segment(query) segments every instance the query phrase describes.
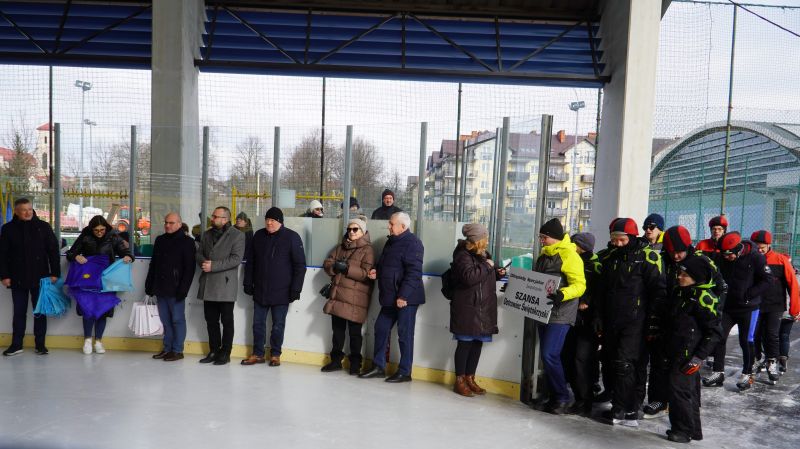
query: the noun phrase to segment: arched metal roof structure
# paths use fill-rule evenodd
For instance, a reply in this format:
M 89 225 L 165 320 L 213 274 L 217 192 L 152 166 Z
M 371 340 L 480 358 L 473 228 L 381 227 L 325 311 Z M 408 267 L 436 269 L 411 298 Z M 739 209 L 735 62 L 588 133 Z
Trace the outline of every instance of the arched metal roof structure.
M 202 71 L 376 78 L 528 84 L 555 86 L 600 87 L 606 82 L 599 33 L 598 0 L 501 0 L 497 1 L 445 0 L 385 2 L 370 0 L 331 1 L 207 0 L 203 49 L 195 63 Z M 0 64 L 72 65 L 150 69 L 152 3 L 148 1 L 84 1 L 25 0 L 0 2 Z

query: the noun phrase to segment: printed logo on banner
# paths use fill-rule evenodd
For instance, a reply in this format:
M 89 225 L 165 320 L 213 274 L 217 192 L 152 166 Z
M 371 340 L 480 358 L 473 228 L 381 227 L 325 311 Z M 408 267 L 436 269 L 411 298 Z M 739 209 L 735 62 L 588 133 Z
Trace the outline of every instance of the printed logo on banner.
M 561 281 L 560 277 L 536 272 L 516 267 L 511 267 L 508 274 L 509 282 L 502 303 L 504 307 L 540 322 L 548 323 L 552 307 L 552 301 L 548 300 L 547 296 L 556 292 Z

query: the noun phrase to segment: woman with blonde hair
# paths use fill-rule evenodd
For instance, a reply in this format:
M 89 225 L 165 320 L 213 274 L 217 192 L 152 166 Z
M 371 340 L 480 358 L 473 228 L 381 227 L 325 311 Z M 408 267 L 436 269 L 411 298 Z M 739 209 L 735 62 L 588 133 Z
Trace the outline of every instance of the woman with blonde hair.
M 460 240 L 454 251 L 451 269 L 454 293 L 450 308 L 450 331 L 458 342 L 455 354 L 456 383 L 453 391 L 464 396 L 486 393 L 484 389 L 477 385 L 474 379 L 483 343 L 492 341 L 492 335 L 498 333 L 497 320 L 497 306 L 496 281 L 505 275 L 505 269 L 496 268 L 488 251 L 488 231 L 482 224 L 464 224 L 462 231 L 465 240 Z

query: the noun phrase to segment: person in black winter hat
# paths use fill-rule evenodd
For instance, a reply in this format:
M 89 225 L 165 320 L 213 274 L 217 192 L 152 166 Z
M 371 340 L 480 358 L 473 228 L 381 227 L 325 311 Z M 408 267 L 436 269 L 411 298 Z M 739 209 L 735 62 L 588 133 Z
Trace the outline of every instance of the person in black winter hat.
M 562 240 L 565 234 L 563 227 L 561 223 L 558 218 L 553 218 L 542 225 L 540 229 L 539 233 L 547 236 L 557 240 Z
M 284 215 L 281 209 L 277 207 L 271 207 L 265 214 L 265 220 L 272 219 L 282 224 L 284 223 Z
M 661 215 L 654 213 L 646 217 L 643 223 L 644 237 L 652 249 L 661 251 L 663 244 L 663 232 L 665 228 L 665 220 Z
M 382 206 L 374 210 L 371 216 L 371 219 L 376 220 L 389 220 L 394 213 L 403 211 L 403 210 L 395 205 L 395 195 L 393 191 L 389 189 L 385 189 L 381 195 L 382 201 Z

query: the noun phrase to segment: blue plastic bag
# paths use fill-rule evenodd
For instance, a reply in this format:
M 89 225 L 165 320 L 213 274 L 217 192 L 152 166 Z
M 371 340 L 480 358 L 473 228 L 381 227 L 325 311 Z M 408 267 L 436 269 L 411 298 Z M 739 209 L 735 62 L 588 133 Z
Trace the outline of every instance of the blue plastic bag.
M 106 293 L 94 291 L 88 291 L 75 288 L 71 288 L 70 293 L 80 307 L 80 309 L 84 317 L 92 319 L 99 319 L 121 302 L 121 301 L 115 294 L 110 292 Z
M 103 255 L 87 256 L 87 261 L 84 265 L 77 262 L 71 262 L 65 282 L 67 286 L 80 289 L 100 291 L 102 288 L 102 282 L 101 275 L 105 268 L 109 266 L 108 256 Z
M 63 293 L 64 279 L 60 278 L 53 284 L 48 276 L 40 280 L 40 289 L 36 307 L 33 312 L 36 315 L 53 316 L 60 316 L 66 313 L 71 306 L 71 302 L 68 296 Z
M 110 292 L 133 291 L 134 289 L 132 281 L 132 269 L 131 264 L 125 263 L 123 259 L 121 259 L 108 266 L 102 273 L 102 292 Z

